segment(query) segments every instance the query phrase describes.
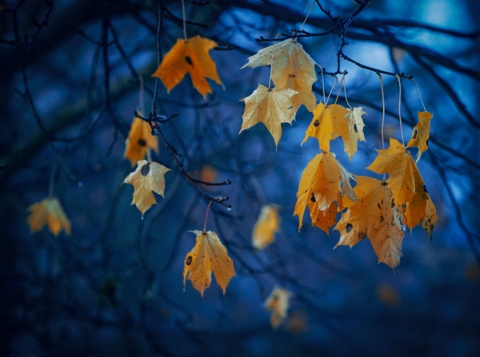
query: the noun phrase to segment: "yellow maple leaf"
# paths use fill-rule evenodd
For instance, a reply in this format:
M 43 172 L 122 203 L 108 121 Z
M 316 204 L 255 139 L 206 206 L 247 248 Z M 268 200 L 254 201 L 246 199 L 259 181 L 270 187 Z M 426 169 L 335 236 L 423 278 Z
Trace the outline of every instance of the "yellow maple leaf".
M 426 230 L 430 237 L 432 236 L 432 232 L 438 218 L 436 214 L 436 209 L 426 190 L 424 182 L 416 165 L 412 166 L 415 185 L 415 192 L 411 200 L 406 205 L 406 209 L 405 214 L 406 222 L 411 231 L 417 225 L 421 223 L 423 228 Z
M 254 227 L 252 237 L 252 242 L 253 246 L 257 249 L 263 249 L 274 241 L 275 237 L 275 233 L 279 230 L 280 220 L 277 208 L 272 205 L 264 205 L 261 210 L 260 214 Z
M 34 204 L 29 207 L 30 214 L 27 219 L 30 229 L 32 233 L 41 230 L 43 226 L 47 224 L 50 232 L 56 236 L 63 230 L 66 234 L 70 235 L 71 231 L 70 222 L 65 213 L 57 197 L 48 197 Z
M 291 292 L 285 289 L 279 287 L 275 287 L 265 302 L 265 307 L 271 311 L 270 321 L 273 328 L 277 328 L 285 319 L 287 316 L 289 305 L 289 301 L 292 294 Z
M 124 157 L 128 159 L 131 163 L 132 167 L 139 161 L 145 159 L 147 151 L 150 148 L 158 152 L 158 138 L 151 133 L 151 128 L 149 124 L 143 120 L 135 116 L 125 143 L 126 144 L 126 148 L 124 153 Z
M 385 173 L 389 173 L 389 188 L 392 190 L 396 205 L 401 205 L 410 201 L 415 193 L 415 186 L 414 167 L 416 170 L 416 165 L 411 156 L 403 145 L 395 139 L 390 138 L 390 147 L 386 149 L 377 150 L 378 154 L 377 158 L 367 167 L 367 169 L 380 174 Z
M 314 110 L 316 103 L 316 98 L 312 91 L 312 84 L 317 81 L 315 69 L 315 62 L 308 53 L 305 52 L 301 44 L 292 39 L 288 39 L 258 51 L 258 53 L 248 58 L 248 63 L 241 68 L 248 66 L 254 68 L 260 66 L 272 65 L 272 79 L 276 88 L 289 88 L 298 92 L 298 96 L 293 98 L 294 105 L 297 110 L 302 103 L 310 111 Z
M 318 140 L 320 149 L 325 152 L 330 152 L 330 141 L 335 139 L 341 135 L 345 144 L 349 139 L 349 130 L 347 124 L 346 115 L 348 114 L 348 110 L 342 106 L 337 104 L 326 106 L 322 103 L 319 103 L 313 112 L 313 118 L 305 134 L 302 144 L 310 137 L 314 137 Z
M 393 202 L 393 196 L 388 183 L 369 177 L 361 176 L 357 176 L 357 184 L 354 190 L 358 199 L 357 203 L 350 201 L 345 203 L 347 210 L 343 213 L 341 218 L 335 227 L 335 230 L 339 231 L 341 236 L 336 248 L 340 245 L 347 245 L 352 247 L 364 238 L 368 238 L 371 243 L 378 258 L 379 263 L 382 262 L 394 269 L 398 266 L 402 255 L 401 251 L 404 234 L 401 223 L 403 218 L 402 211 Z
M 344 149 L 350 159 L 351 159 L 356 152 L 358 147 L 358 141 L 366 141 L 364 136 L 363 129 L 365 125 L 362 118 L 362 115 L 367 113 L 364 112 L 362 107 L 355 108 L 347 109 L 348 112 L 345 117 L 349 134 L 346 139 L 342 137 L 344 144 Z
M 196 230 L 191 233 L 197 234 L 195 247 L 185 256 L 183 278 L 185 287 L 187 279 L 191 281 L 195 289 L 200 292 L 203 298 L 204 292 L 211 284 L 211 276 L 213 271 L 217 283 L 222 289 L 225 295 L 226 289 L 231 279 L 236 275 L 232 259 L 229 257 L 226 249 L 215 232 L 210 231 L 204 232 Z
M 152 76 L 160 79 L 167 89 L 168 93 L 183 79 L 187 72 L 190 74 L 194 88 L 204 97 L 212 91 L 210 86 L 206 79 L 207 78 L 214 80 L 218 85 L 223 85 L 217 73 L 215 62 L 211 58 L 209 54 L 210 50 L 217 47 L 217 43 L 209 39 L 196 36 L 188 39 L 178 39 L 176 43 L 168 53 L 164 57 L 161 63 Z
M 304 215 L 307 203 L 311 213 L 312 223 L 322 229 L 328 234 L 328 230 L 335 222 L 335 218 L 337 211 L 343 208 L 341 196 L 346 194 L 352 201 L 356 201 L 356 197 L 349 180 L 354 180 L 354 178 L 336 159 L 333 154 L 327 152 L 318 154 L 309 162 L 302 174 L 297 193 L 297 201 L 295 206 L 294 215 L 299 216 L 299 230 L 301 229 Z
M 154 204 L 156 204 L 156 200 L 153 192 L 155 192 L 163 197 L 164 196 L 165 182 L 164 175 L 171 170 L 162 165 L 155 162 L 149 162 L 145 160 L 138 161 L 136 170 L 128 175 L 123 182 L 134 186 L 133 199 L 131 205 L 135 204 L 142 215 Z
M 430 112 L 425 111 L 423 112 L 418 112 L 419 123 L 413 128 L 412 132 L 412 136 L 410 140 L 407 145 L 407 148 L 414 146 L 418 147 L 418 150 L 416 158 L 416 162 L 418 162 L 423 152 L 428 151 L 428 142 L 430 130 L 430 122 L 433 116 Z
M 298 93 L 293 90 L 285 88 L 278 88 L 270 89 L 260 84 L 259 87 L 249 96 L 241 100 L 245 103 L 245 110 L 242 117 L 243 121 L 240 133 L 245 130 L 261 122 L 265 125 L 272 136 L 277 147 L 282 134 L 281 123 L 291 123 L 295 118 L 296 111 L 292 102 L 292 97 Z

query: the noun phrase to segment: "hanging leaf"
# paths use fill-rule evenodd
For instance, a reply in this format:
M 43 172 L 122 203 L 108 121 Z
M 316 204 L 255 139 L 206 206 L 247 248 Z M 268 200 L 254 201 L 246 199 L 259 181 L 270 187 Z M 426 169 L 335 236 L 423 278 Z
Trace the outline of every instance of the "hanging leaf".
M 312 84 L 317 81 L 315 67 L 316 64 L 309 54 L 305 52 L 301 44 L 292 39 L 288 39 L 258 51 L 258 53 L 248 58 L 248 63 L 241 68 L 248 66 L 253 67 L 272 65 L 272 69 L 271 73 L 273 82 L 276 88 L 289 88 L 296 91 L 299 95 L 293 98 L 294 106 L 297 110 L 302 103 L 310 111 L 314 110 L 316 103 L 316 98 L 312 91 Z
M 279 230 L 280 220 L 276 206 L 270 205 L 264 205 L 261 210 L 260 214 L 256 223 L 254 227 L 252 238 L 252 242 L 253 246 L 257 249 L 263 249 L 274 241 L 275 237 L 275 233 Z
M 425 229 L 431 238 L 433 230 L 438 218 L 436 214 L 436 209 L 427 192 L 424 182 L 416 165 L 412 166 L 415 185 L 415 192 L 411 200 L 407 203 L 405 212 L 406 222 L 411 231 L 417 225 L 421 223 L 423 228 Z
M 342 106 L 337 104 L 326 106 L 322 103 L 319 103 L 313 113 L 313 118 L 305 134 L 302 144 L 310 137 L 316 138 L 319 143 L 320 150 L 326 152 L 330 152 L 330 141 L 335 139 L 341 135 L 345 144 L 349 139 L 349 132 L 346 119 L 346 115 L 348 114 L 348 110 Z
M 312 224 L 317 226 L 323 230 L 328 234 L 329 228 L 336 222 L 336 213 L 343 208 L 342 201 L 343 194 L 347 195 L 352 201 L 356 201 L 356 196 L 349 180 L 355 180 L 353 176 L 337 161 L 333 154 L 327 152 L 316 155 L 308 164 L 303 172 L 301 177 L 297 194 L 297 199 L 294 214 L 299 217 L 299 230 L 301 229 L 303 220 L 304 212 L 307 204 L 311 212 Z
M 341 236 L 339 241 L 335 248 L 341 245 L 347 245 L 352 247 L 364 238 L 368 238 L 371 243 L 378 258 L 379 263 L 382 262 L 394 269 L 398 266 L 402 255 L 402 244 L 404 237 L 402 226 L 403 215 L 399 207 L 394 204 L 392 192 L 387 183 L 370 177 L 361 176 L 357 176 L 357 184 L 354 191 L 358 199 L 357 203 L 352 201 L 344 203 L 347 209 L 335 227 L 335 230 L 339 231 Z
M 422 153 L 428 150 L 428 142 L 430 130 L 430 122 L 433 116 L 430 112 L 425 111 L 423 112 L 418 112 L 418 116 L 419 122 L 412 130 L 412 136 L 410 140 L 407 145 L 407 148 L 414 146 L 418 148 L 416 159 L 417 163 L 420 159 Z
M 364 124 L 362 117 L 362 115 L 367 113 L 364 112 L 362 107 L 358 107 L 356 108 L 352 108 L 347 110 L 348 112 L 345 117 L 347 125 L 349 135 L 346 139 L 342 137 L 344 144 L 344 149 L 351 160 L 352 156 L 357 152 L 358 145 L 358 141 L 365 141 L 365 137 L 363 132 Z
M 207 94 L 212 92 L 211 88 L 206 78 L 214 80 L 218 85 L 223 85 L 217 73 L 215 62 L 211 58 L 209 54 L 210 50 L 217 47 L 217 43 L 209 39 L 196 36 L 186 40 L 184 39 L 178 39 L 176 43 L 168 53 L 164 57 L 161 63 L 152 76 L 160 79 L 167 89 L 168 93 L 183 79 L 187 72 L 190 74 L 194 88 L 205 98 Z
M 211 284 L 211 275 L 213 270 L 217 283 L 222 289 L 225 295 L 226 289 L 232 277 L 236 276 L 232 259 L 229 257 L 226 249 L 215 232 L 210 231 L 204 232 L 196 230 L 191 232 L 197 235 L 196 239 L 196 243 L 193 249 L 186 256 L 184 263 L 184 269 L 183 274 L 185 287 L 187 279 L 191 281 L 195 289 L 200 292 L 203 298 L 204 292 Z
M 273 328 L 277 328 L 286 318 L 289 307 L 289 301 L 292 294 L 291 292 L 285 289 L 279 287 L 275 287 L 265 302 L 265 307 L 272 312 L 271 313 L 270 321 Z
M 126 147 L 124 157 L 128 159 L 131 163 L 132 167 L 139 161 L 145 159 L 148 149 L 150 148 L 158 152 L 158 138 L 151 133 L 151 128 L 149 124 L 143 120 L 137 117 L 134 117 L 128 136 L 126 140 Z
M 272 136 L 277 147 L 282 134 L 281 123 L 291 123 L 295 118 L 295 109 L 292 102 L 292 97 L 298 93 L 290 89 L 282 89 L 278 88 L 270 89 L 260 84 L 259 86 L 250 96 L 240 100 L 245 102 L 245 110 L 242 117 L 243 121 L 240 133 L 245 130 L 261 122 L 265 125 Z
M 133 199 L 131 205 L 135 204 L 142 215 L 154 204 L 156 204 L 156 200 L 153 192 L 154 192 L 164 197 L 165 182 L 164 175 L 171 170 L 162 165 L 155 162 L 149 162 L 145 160 L 141 160 L 137 163 L 137 167 L 135 171 L 131 173 L 125 178 L 124 183 L 130 184 L 134 186 Z
M 48 225 L 48 228 L 51 233 L 56 236 L 63 230 L 69 236 L 71 232 L 70 222 L 65 213 L 57 197 L 48 197 L 39 202 L 35 203 L 29 207 L 30 214 L 27 219 L 30 229 L 32 233 L 41 230 L 43 226 Z

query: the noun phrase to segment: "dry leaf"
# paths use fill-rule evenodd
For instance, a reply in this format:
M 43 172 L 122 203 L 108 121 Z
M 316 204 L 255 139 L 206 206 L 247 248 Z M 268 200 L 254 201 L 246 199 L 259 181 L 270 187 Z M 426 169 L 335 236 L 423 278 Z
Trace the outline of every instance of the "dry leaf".
M 142 215 L 154 204 L 156 204 L 156 200 L 153 192 L 155 192 L 163 197 L 164 196 L 165 182 L 164 175 L 171 170 L 162 165 L 155 162 L 150 163 L 145 160 L 141 160 L 137 163 L 137 167 L 135 171 L 131 173 L 125 178 L 124 183 L 132 184 L 134 187 L 133 199 L 131 205 L 135 204 Z
M 192 282 L 193 286 L 203 297 L 205 288 L 206 289 L 211 285 L 211 275 L 213 270 L 217 283 L 222 289 L 225 295 L 226 289 L 232 277 L 236 276 L 232 259 L 228 255 L 226 249 L 215 232 L 210 231 L 204 232 L 196 230 L 191 232 L 197 235 L 196 239 L 196 243 L 194 247 L 186 256 L 184 263 L 184 269 L 183 274 L 185 287 L 187 278 Z
M 243 122 L 240 132 L 249 128 L 261 122 L 265 125 L 273 137 L 277 147 L 282 134 L 281 123 L 291 123 L 295 118 L 296 111 L 292 102 L 292 97 L 298 93 L 295 90 L 278 88 L 270 89 L 260 84 L 259 87 L 248 97 L 241 100 L 245 102 L 245 110 L 243 116 Z
M 275 233 L 279 230 L 280 220 L 276 206 L 270 205 L 264 205 L 261 210 L 260 214 L 256 223 L 254 227 L 252 238 L 252 242 L 253 246 L 257 249 L 263 249 L 274 241 L 275 237 Z
M 314 137 L 318 140 L 320 149 L 325 152 L 330 152 L 330 141 L 335 139 L 341 135 L 344 143 L 348 142 L 349 138 L 349 128 L 348 130 L 346 115 L 348 114 L 348 110 L 342 106 L 337 104 L 326 106 L 322 103 L 319 103 L 313 113 L 313 118 L 305 134 L 302 144 L 310 137 Z M 348 153 L 350 157 L 354 154 Z M 345 149 L 348 147 L 345 144 Z
M 206 78 L 214 80 L 218 85 L 223 85 L 217 73 L 215 62 L 211 58 L 209 54 L 210 50 L 217 47 L 217 43 L 209 39 L 196 36 L 186 40 L 184 39 L 178 39 L 176 43 L 168 53 L 164 57 L 160 65 L 152 76 L 160 79 L 167 89 L 168 93 L 183 79 L 187 72 L 190 74 L 194 87 L 203 97 L 212 92 L 211 88 Z
M 298 92 L 298 96 L 293 98 L 295 108 L 297 109 L 302 103 L 310 111 L 314 110 L 316 103 L 316 98 L 312 91 L 312 84 L 317 81 L 315 69 L 315 62 L 308 53 L 305 52 L 301 44 L 292 39 L 288 39 L 258 51 L 258 53 L 248 58 L 248 63 L 241 68 L 248 66 L 254 68 L 260 66 L 272 65 L 272 70 L 271 75 L 276 88 L 289 88 Z
M 353 176 L 337 161 L 333 154 L 327 152 L 316 155 L 308 164 L 303 172 L 301 177 L 297 194 L 297 199 L 294 214 L 299 217 L 299 230 L 301 229 L 305 209 L 308 204 L 311 213 L 312 225 L 316 225 L 327 233 L 330 227 L 335 223 L 336 217 L 336 213 L 343 208 L 342 201 L 343 194 L 347 195 L 352 201 L 356 201 L 356 197 L 349 180 L 355 180 Z
M 428 151 L 428 142 L 430 130 L 430 122 L 433 116 L 430 112 L 425 111 L 423 112 L 418 112 L 419 123 L 413 128 L 412 132 L 412 136 L 410 140 L 407 145 L 407 148 L 414 146 L 418 147 L 418 150 L 416 158 L 416 162 L 418 162 L 423 152 Z
M 363 129 L 365 125 L 362 118 L 362 115 L 367 113 L 364 112 L 362 107 L 348 109 L 348 112 L 345 117 L 349 134 L 348 136 L 348 140 L 343 139 L 344 141 L 344 149 L 350 159 L 351 159 L 356 152 L 358 147 L 358 141 L 366 141 L 364 136 Z
M 63 230 L 66 234 L 70 235 L 71 231 L 70 221 L 68 219 L 57 197 L 48 197 L 39 202 L 35 203 L 29 207 L 30 214 L 27 219 L 30 229 L 32 233 L 41 230 L 44 225 L 47 224 L 50 232 L 56 236 Z
M 151 128 L 149 124 L 143 120 L 135 116 L 129 132 L 128 138 L 126 140 L 126 147 L 124 157 L 128 159 L 131 163 L 132 167 L 139 161 L 145 159 L 148 149 L 150 148 L 158 152 L 158 138 L 151 133 Z
M 407 204 L 405 214 L 406 222 L 411 231 L 417 225 L 421 223 L 423 228 L 425 229 L 431 238 L 434 227 L 438 218 L 436 214 L 436 209 L 427 192 L 424 182 L 416 165 L 413 165 L 413 173 L 415 185 L 415 192 L 411 200 Z
M 396 205 L 401 205 L 410 201 L 415 193 L 414 168 L 416 169 L 416 165 L 411 156 L 403 145 L 395 139 L 390 138 L 390 147 L 387 149 L 377 150 L 378 154 L 377 158 L 367 167 L 367 169 L 380 174 L 385 173 L 389 173 L 389 188 L 392 190 Z
M 283 288 L 275 287 L 265 302 L 266 308 L 271 311 L 270 321 L 273 328 L 277 328 L 284 320 L 287 316 L 289 305 L 289 300 L 292 294 L 291 292 Z
M 358 199 L 358 203 L 350 202 L 346 203 L 347 210 L 343 213 L 341 218 L 335 227 L 341 234 L 340 240 L 335 248 L 341 245 L 347 245 L 352 247 L 364 238 L 368 238 L 371 243 L 378 258 L 379 263 L 382 262 L 394 269 L 398 266 L 402 255 L 401 251 L 404 234 L 401 223 L 402 219 L 402 213 L 399 208 L 394 204 L 392 193 L 387 183 L 370 177 L 361 176 L 357 176 L 357 184 L 354 190 Z

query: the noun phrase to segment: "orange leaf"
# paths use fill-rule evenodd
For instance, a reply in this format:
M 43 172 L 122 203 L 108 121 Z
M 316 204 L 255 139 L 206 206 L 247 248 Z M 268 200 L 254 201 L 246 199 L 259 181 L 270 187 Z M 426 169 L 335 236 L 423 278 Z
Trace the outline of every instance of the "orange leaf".
M 145 159 L 147 151 L 150 148 L 158 152 L 158 138 L 151 134 L 151 128 L 149 124 L 143 120 L 135 116 L 129 132 L 128 138 L 126 140 L 126 147 L 124 157 L 128 159 L 131 163 L 132 167 L 139 161 Z
M 277 328 L 284 320 L 287 316 L 289 305 L 289 300 L 292 294 L 291 292 L 283 288 L 275 287 L 265 302 L 265 307 L 271 311 L 271 316 L 270 321 L 273 328 Z
M 433 116 L 430 112 L 425 111 L 423 112 L 418 112 L 418 116 L 419 122 L 412 130 L 412 137 L 408 143 L 407 148 L 414 146 L 417 146 L 418 150 L 416 160 L 418 162 L 423 152 L 428 151 L 428 142 L 430 130 L 430 122 Z
M 163 197 L 164 196 L 165 182 L 164 175 L 171 170 L 162 165 L 155 162 L 150 163 L 145 160 L 138 161 L 136 170 L 130 174 L 125 178 L 124 183 L 130 184 L 134 186 L 134 190 L 133 199 L 131 205 L 135 204 L 142 215 L 154 204 L 156 204 L 156 199 L 152 192 L 155 192 Z
M 264 205 L 261 210 L 261 212 L 256 223 L 254 227 L 252 238 L 253 246 L 257 249 L 263 249 L 274 241 L 275 237 L 275 233 L 279 230 L 280 219 L 278 215 L 278 212 L 276 207 L 272 205 Z
M 425 229 L 431 238 L 433 229 L 438 218 L 436 214 L 436 209 L 427 192 L 423 180 L 417 167 L 414 164 L 413 169 L 413 173 L 415 184 L 415 193 L 411 200 L 407 203 L 405 215 L 407 224 L 411 231 L 414 227 L 420 223 L 422 224 L 422 228 Z
M 29 210 L 31 213 L 27 219 L 30 229 L 32 233 L 41 230 L 44 225 L 47 224 L 50 232 L 56 236 L 59 234 L 62 229 L 70 236 L 71 230 L 70 222 L 68 219 L 59 201 L 56 197 L 49 197 L 41 201 L 30 206 Z
M 343 207 L 341 198 L 343 194 L 347 195 L 351 200 L 356 201 L 356 196 L 349 181 L 354 178 L 336 159 L 333 154 L 327 152 L 316 155 L 308 164 L 303 172 L 301 177 L 297 194 L 297 199 L 294 214 L 299 217 L 299 230 L 301 230 L 304 213 L 307 203 L 311 213 L 312 224 L 318 226 L 328 234 L 328 230 L 335 222 L 336 212 Z
M 313 112 L 313 118 L 305 134 L 302 144 L 310 137 L 314 137 L 318 140 L 320 149 L 325 152 L 330 152 L 330 141 L 335 139 L 341 135 L 345 143 L 349 138 L 349 132 L 346 119 L 345 117 L 348 113 L 347 109 L 340 105 L 334 104 L 326 106 L 322 103 L 319 103 Z
M 211 284 L 211 275 L 213 270 L 218 285 L 222 288 L 224 294 L 226 293 L 226 289 L 232 277 L 236 276 L 232 259 L 229 257 L 226 249 L 215 232 L 210 231 L 204 232 L 196 230 L 191 232 L 197 235 L 196 239 L 196 243 L 194 247 L 186 256 L 184 263 L 183 277 L 185 286 L 187 278 L 192 282 L 194 288 L 203 296 L 204 292 Z
M 184 39 L 178 39 L 176 43 L 168 53 L 164 57 L 161 63 L 152 76 L 160 79 L 167 89 L 168 93 L 183 79 L 187 72 L 190 74 L 194 88 L 205 98 L 207 94 L 212 92 L 211 88 L 206 78 L 214 80 L 218 85 L 223 85 L 217 73 L 215 62 L 211 58 L 209 54 L 210 50 L 217 47 L 217 43 L 209 39 L 196 36 L 186 40 Z
M 245 110 L 243 116 L 243 122 L 240 132 L 249 128 L 261 122 L 265 125 L 272 136 L 277 147 L 282 134 L 281 123 L 290 123 L 294 120 L 296 111 L 292 102 L 292 97 L 298 93 L 293 90 L 284 88 L 278 88 L 270 89 L 260 84 L 259 87 L 248 97 L 241 100 L 245 102 Z
M 341 218 L 335 227 L 341 234 L 340 240 L 335 248 L 341 245 L 347 245 L 352 247 L 365 237 L 369 239 L 378 258 L 379 263 L 382 262 L 394 269 L 398 266 L 402 255 L 401 251 L 404 234 L 401 223 L 403 216 L 401 210 L 393 204 L 393 198 L 392 193 L 387 183 L 370 177 L 361 176 L 357 176 L 357 185 L 354 189 L 355 193 L 358 198 L 358 203 L 350 202 L 347 207 L 347 211 L 343 213 Z

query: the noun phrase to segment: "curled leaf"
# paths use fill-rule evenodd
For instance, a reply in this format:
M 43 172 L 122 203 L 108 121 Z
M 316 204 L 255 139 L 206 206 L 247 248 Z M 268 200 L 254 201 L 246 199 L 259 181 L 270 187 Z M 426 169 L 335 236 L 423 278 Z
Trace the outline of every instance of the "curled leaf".
M 433 116 L 430 112 L 425 111 L 423 112 L 418 112 L 418 117 L 419 121 L 417 125 L 413 128 L 412 132 L 412 136 L 410 140 L 407 145 L 407 148 L 414 146 L 418 148 L 416 159 L 417 163 L 420 159 L 422 153 L 428 150 L 428 142 L 430 130 L 430 122 Z
M 286 319 L 289 306 L 289 301 L 292 294 L 291 292 L 285 289 L 279 287 L 275 287 L 265 302 L 265 307 L 272 312 L 271 313 L 270 321 L 273 328 L 276 328 Z
M 278 211 L 276 207 L 272 205 L 264 205 L 261 210 L 260 214 L 254 227 L 252 238 L 253 246 L 257 249 L 263 249 L 274 241 L 275 237 L 275 233 L 279 230 L 280 219 L 278 215 Z
M 145 159 L 148 149 L 150 148 L 158 152 L 158 138 L 151 133 L 151 128 L 149 124 L 143 120 L 137 117 L 134 117 L 128 136 L 126 140 L 126 147 L 124 157 L 128 159 L 131 163 L 132 167 L 139 161 Z

